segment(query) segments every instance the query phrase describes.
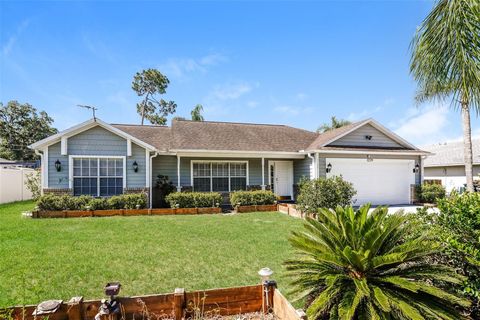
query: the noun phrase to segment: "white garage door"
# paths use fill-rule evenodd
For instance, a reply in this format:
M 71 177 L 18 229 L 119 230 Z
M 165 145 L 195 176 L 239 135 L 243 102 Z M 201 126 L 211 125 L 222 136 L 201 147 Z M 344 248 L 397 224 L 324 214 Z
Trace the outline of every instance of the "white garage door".
M 332 165 L 331 172 L 327 173 L 327 177 L 334 175 L 342 175 L 345 180 L 352 182 L 357 192 L 355 205 L 361 205 L 366 203 L 370 203 L 374 205 L 381 205 L 406 204 L 410 203 L 410 185 L 415 183 L 414 164 L 414 160 L 393 160 L 375 159 L 369 162 L 364 159 L 331 159 L 326 159 L 326 163 Z

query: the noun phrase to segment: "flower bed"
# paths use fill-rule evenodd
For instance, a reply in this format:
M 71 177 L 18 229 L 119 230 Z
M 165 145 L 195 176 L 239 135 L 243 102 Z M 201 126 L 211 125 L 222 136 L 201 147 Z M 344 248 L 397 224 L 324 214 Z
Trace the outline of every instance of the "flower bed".
M 269 205 L 256 205 L 236 206 L 234 209 L 235 214 L 236 213 L 254 212 L 271 211 L 277 211 L 277 204 L 273 204 Z
M 217 207 L 211 207 L 207 208 L 172 208 L 150 209 L 123 209 L 101 210 L 41 210 L 32 212 L 32 218 L 68 218 L 91 217 L 123 216 L 153 215 L 171 215 L 206 214 L 217 214 L 221 213 L 221 208 Z

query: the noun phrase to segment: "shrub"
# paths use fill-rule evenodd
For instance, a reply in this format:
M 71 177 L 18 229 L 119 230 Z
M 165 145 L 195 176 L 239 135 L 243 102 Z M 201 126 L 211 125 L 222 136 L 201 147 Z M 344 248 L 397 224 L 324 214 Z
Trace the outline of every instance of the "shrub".
M 41 195 L 41 174 L 39 170 L 35 170 L 35 171 L 26 175 L 26 179 L 24 183 L 26 187 L 32 194 L 32 199 L 34 200 L 38 200 L 38 199 Z
M 47 194 L 40 197 L 37 202 L 37 205 L 40 210 L 56 211 L 63 210 L 86 210 L 88 206 L 92 210 L 119 209 L 135 209 L 138 204 L 141 208 L 145 208 L 147 205 L 147 198 L 145 194 L 141 193 L 142 194 L 127 194 L 115 196 L 108 198 L 94 198 L 91 196 L 84 195 L 80 196 L 62 195 Z
M 471 315 L 473 319 L 480 319 L 480 217 L 480 193 L 466 193 L 460 194 L 453 192 L 449 197 L 438 200 L 438 206 L 439 212 L 429 212 L 425 209 L 418 210 L 417 219 L 422 223 L 428 225 L 430 230 L 435 237 L 442 243 L 445 248 L 444 252 L 436 259 L 444 261 L 467 277 L 467 281 L 462 283 L 464 292 L 471 298 L 475 305 L 471 308 Z
M 220 193 L 212 192 L 174 192 L 166 196 L 165 200 L 169 204 L 171 208 L 189 208 L 210 207 L 214 207 L 218 204 L 222 202 L 222 196 Z
M 240 203 L 240 205 L 263 205 L 274 204 L 276 200 L 276 196 L 270 191 L 238 191 L 230 193 L 230 203 L 234 206 Z
M 312 180 L 301 180 L 299 187 L 299 193 L 297 200 L 298 207 L 305 212 L 312 213 L 317 212 L 318 209 L 323 208 L 335 208 L 338 206 L 346 206 L 351 205 L 353 196 L 357 193 L 353 186 L 353 184 L 344 180 L 340 175 L 328 178 L 323 178 Z
M 458 312 L 470 306 L 470 302 L 459 295 L 449 292 L 465 279 L 453 269 L 443 264 L 430 261 L 431 257 L 441 249 L 437 242 L 429 237 L 429 226 L 415 223 L 409 215 L 399 211 L 388 215 L 388 207 L 379 207 L 369 213 L 370 206 L 366 205 L 357 210 L 350 207 L 338 207 L 334 210 L 323 208 L 318 211 L 318 220 L 307 219 L 304 230 L 293 233 L 290 242 L 297 252 L 286 263 L 294 288 L 293 292 L 299 299 L 306 298 L 308 319 L 467 319 Z
M 424 184 L 416 186 L 416 194 L 419 201 L 426 203 L 436 203 L 438 199 L 442 199 L 445 198 L 446 192 L 445 188 L 442 185 L 438 184 Z

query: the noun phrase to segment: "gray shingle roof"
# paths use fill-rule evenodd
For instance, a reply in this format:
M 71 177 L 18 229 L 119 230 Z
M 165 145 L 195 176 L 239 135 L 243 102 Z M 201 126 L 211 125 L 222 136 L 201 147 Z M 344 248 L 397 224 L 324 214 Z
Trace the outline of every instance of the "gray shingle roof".
M 438 144 L 426 146 L 422 149 L 433 153 L 434 154 L 427 157 L 424 162 L 424 167 L 437 166 L 443 166 L 464 165 L 464 153 L 463 141 L 457 142 L 451 142 Z M 480 139 L 472 140 L 473 154 L 473 164 L 480 164 Z
M 336 148 L 323 147 L 324 144 L 344 134 L 348 131 L 360 127 L 370 120 L 366 119 L 322 134 L 284 125 L 241 123 L 206 121 L 199 122 L 187 120 L 172 120 L 172 127 L 148 125 L 111 124 L 116 128 L 121 130 L 153 146 L 161 151 L 191 150 L 226 151 L 249 151 L 272 152 L 297 152 L 303 150 L 346 150 L 353 149 L 358 150 L 362 148 L 334 147 Z M 406 151 L 402 149 L 397 151 Z

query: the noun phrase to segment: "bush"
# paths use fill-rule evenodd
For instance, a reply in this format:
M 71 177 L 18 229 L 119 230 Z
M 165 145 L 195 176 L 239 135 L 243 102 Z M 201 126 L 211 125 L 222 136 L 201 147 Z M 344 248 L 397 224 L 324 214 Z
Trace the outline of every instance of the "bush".
M 35 170 L 35 171 L 31 173 L 26 175 L 26 179 L 24 183 L 26 187 L 32 194 L 32 199 L 34 200 L 38 200 L 38 199 L 41 195 L 41 174 L 39 170 Z
M 220 193 L 212 192 L 175 192 L 167 195 L 165 199 L 171 208 L 191 208 L 212 207 L 216 206 L 222 202 L 222 197 Z
M 140 208 L 146 208 L 147 204 L 147 198 L 145 194 L 141 193 L 142 194 L 127 194 L 105 198 L 95 198 L 91 196 L 84 195 L 80 196 L 62 195 L 47 194 L 40 197 L 37 202 L 37 205 L 40 210 L 50 211 L 71 210 L 87 210 L 87 206 L 92 210 L 119 209 L 136 209 L 136 205 L 140 205 Z
M 353 186 L 353 184 L 344 180 L 340 175 L 328 178 L 323 178 L 312 180 L 301 180 L 299 188 L 299 194 L 297 198 L 297 205 L 303 212 L 316 213 L 321 208 L 335 208 L 338 206 L 342 206 L 342 207 L 351 205 L 353 196 L 357 193 Z
M 424 184 L 416 186 L 416 194 L 419 201 L 425 203 L 436 203 L 438 199 L 441 199 L 445 198 L 446 192 L 445 188 L 442 185 L 438 184 Z
M 480 193 L 468 193 L 458 194 L 454 191 L 448 198 L 438 199 L 438 205 L 439 213 L 433 213 L 426 217 L 429 224 L 433 225 L 431 229 L 445 246 L 446 261 L 469 278 L 463 284 L 465 293 L 469 295 L 474 303 L 472 318 L 476 319 L 480 319 L 480 214 Z
M 230 202 L 234 207 L 240 203 L 240 205 L 263 205 L 274 204 L 276 200 L 276 196 L 270 191 L 238 191 L 230 193 Z

